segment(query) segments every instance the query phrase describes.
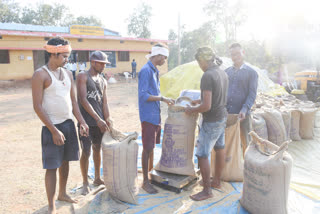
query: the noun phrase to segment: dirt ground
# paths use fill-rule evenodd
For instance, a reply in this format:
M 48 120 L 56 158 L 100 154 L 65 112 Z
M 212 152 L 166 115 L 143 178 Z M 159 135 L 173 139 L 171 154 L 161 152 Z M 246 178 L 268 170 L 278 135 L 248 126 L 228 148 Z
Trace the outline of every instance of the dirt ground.
M 31 92 L 30 81 L 26 81 L 14 84 L 8 84 L 4 87 L 0 87 L 0 142 L 1 146 L 0 153 L 0 213 L 46 213 L 47 207 L 47 201 L 44 183 L 44 178 L 45 170 L 42 169 L 40 136 L 42 124 L 33 110 L 32 103 L 32 96 Z M 137 85 L 136 81 L 127 82 L 123 81 L 108 86 L 108 99 L 111 115 L 114 121 L 115 127 L 124 132 L 129 132 L 136 131 L 141 133 L 138 108 Z M 70 190 L 81 185 L 82 181 L 81 176 L 79 162 L 70 162 L 70 170 L 67 188 Z M 71 213 L 71 207 L 68 203 L 59 202 L 59 213 Z M 166 106 L 162 105 L 162 124 L 165 119 Z

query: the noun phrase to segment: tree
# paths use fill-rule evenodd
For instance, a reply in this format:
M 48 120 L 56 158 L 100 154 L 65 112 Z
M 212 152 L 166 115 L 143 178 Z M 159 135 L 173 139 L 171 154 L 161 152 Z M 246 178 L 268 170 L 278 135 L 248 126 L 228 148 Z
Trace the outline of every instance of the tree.
M 168 37 L 169 43 L 168 45 L 169 49 L 168 66 L 168 70 L 172 70 L 174 68 L 178 65 L 178 46 L 177 41 L 178 35 L 173 31 L 175 30 L 170 29 Z
M 20 8 L 19 4 L 14 2 L 13 0 L 0 0 L 0 22 L 7 23 L 12 23 L 10 22 L 25 24 L 41 25 L 54 26 L 68 26 L 74 24 L 89 25 L 102 26 L 101 20 L 93 16 L 85 17 L 87 16 L 82 16 L 76 17 L 70 13 L 69 8 L 62 4 L 57 3 L 51 4 L 38 3 L 34 6 L 29 6 L 22 8 Z M 23 12 L 19 15 L 20 11 Z
M 0 22 L 3 23 L 19 23 L 19 16 L 20 8 L 18 3 L 16 3 L 12 0 L 0 0 Z
M 150 18 L 152 14 L 152 7 L 146 3 L 142 3 L 138 8 L 134 9 L 134 11 L 129 17 L 127 20 L 128 24 L 128 33 L 129 35 L 133 35 L 139 38 L 150 38 L 151 34 L 151 32 L 149 28 L 150 22 Z
M 238 0 L 232 5 L 230 4 L 230 0 L 210 0 L 209 2 L 204 9 L 204 10 L 207 14 L 207 15 L 211 17 L 215 27 L 221 27 L 224 29 L 225 37 L 226 41 L 236 41 L 237 39 L 237 29 L 245 22 L 247 18 L 245 9 L 244 5 L 243 0 Z
M 209 22 L 204 23 L 201 27 L 192 31 L 183 33 L 181 40 L 181 63 L 186 63 L 195 60 L 194 56 L 196 52 L 199 47 L 206 46 L 213 47 L 215 40 L 216 30 L 213 25 L 213 23 L 209 21 Z

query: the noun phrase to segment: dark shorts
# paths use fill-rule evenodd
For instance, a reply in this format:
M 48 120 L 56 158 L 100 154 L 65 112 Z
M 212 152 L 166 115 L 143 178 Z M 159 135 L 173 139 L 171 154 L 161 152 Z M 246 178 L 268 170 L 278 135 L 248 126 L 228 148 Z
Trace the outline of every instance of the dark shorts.
M 98 126 L 90 126 L 89 129 L 89 135 L 88 137 L 82 136 L 80 136 L 80 132 L 79 132 L 78 132 L 80 137 L 81 147 L 84 152 L 89 155 L 90 155 L 91 145 L 94 144 L 101 144 L 102 139 L 103 135 L 100 130 Z M 79 127 L 78 126 L 78 131 L 79 131 Z
M 142 139 L 143 149 L 147 151 L 149 151 L 155 148 L 155 144 L 160 144 L 161 128 L 161 126 L 159 125 L 155 125 L 144 121 L 144 122 L 141 123 L 142 133 Z
M 44 126 L 42 128 L 41 138 L 42 150 L 42 160 L 44 169 L 55 169 L 61 166 L 63 160 L 68 161 L 74 161 L 79 160 L 79 148 L 77 135 L 75 126 L 73 120 L 69 119 L 60 124 L 57 124 L 54 126 L 64 134 L 66 140 L 64 145 L 59 146 L 53 143 L 52 135 L 48 128 Z

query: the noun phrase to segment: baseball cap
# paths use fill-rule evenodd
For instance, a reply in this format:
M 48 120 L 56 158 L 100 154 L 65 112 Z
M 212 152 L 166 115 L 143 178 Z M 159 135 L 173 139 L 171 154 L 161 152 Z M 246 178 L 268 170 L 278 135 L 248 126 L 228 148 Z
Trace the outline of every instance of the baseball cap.
M 90 59 L 90 61 L 95 61 L 104 63 L 108 64 L 112 64 L 108 61 L 108 56 L 104 53 L 100 51 L 95 51 L 91 54 Z

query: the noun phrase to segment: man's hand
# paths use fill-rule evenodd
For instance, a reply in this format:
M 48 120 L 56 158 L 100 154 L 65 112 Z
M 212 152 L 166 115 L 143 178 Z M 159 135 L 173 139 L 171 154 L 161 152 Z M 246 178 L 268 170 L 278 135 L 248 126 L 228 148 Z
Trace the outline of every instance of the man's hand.
M 185 110 L 185 112 L 187 115 L 191 115 L 193 112 L 193 107 L 192 107 L 189 105 L 188 104 Z
M 52 132 L 53 143 L 57 145 L 58 146 L 64 145 L 65 144 L 65 140 L 66 140 L 64 135 L 60 130 L 56 129 L 56 130 L 53 134 Z
M 191 105 L 193 106 L 197 105 L 201 103 L 201 102 L 200 98 L 199 100 L 192 100 Z
M 168 98 L 164 97 L 162 97 L 162 101 L 168 104 L 169 105 L 174 105 L 175 104 L 175 100 L 173 99 Z
M 97 125 L 102 133 L 107 132 L 105 131 L 110 131 L 110 130 L 107 124 L 104 120 L 100 119 L 97 121 Z
M 83 136 L 87 136 L 85 137 L 89 136 L 89 128 L 87 124 L 85 123 L 81 123 L 80 126 L 80 135 Z
M 246 115 L 244 112 L 240 112 L 238 116 L 238 117 L 240 120 L 241 121 L 245 119 Z

